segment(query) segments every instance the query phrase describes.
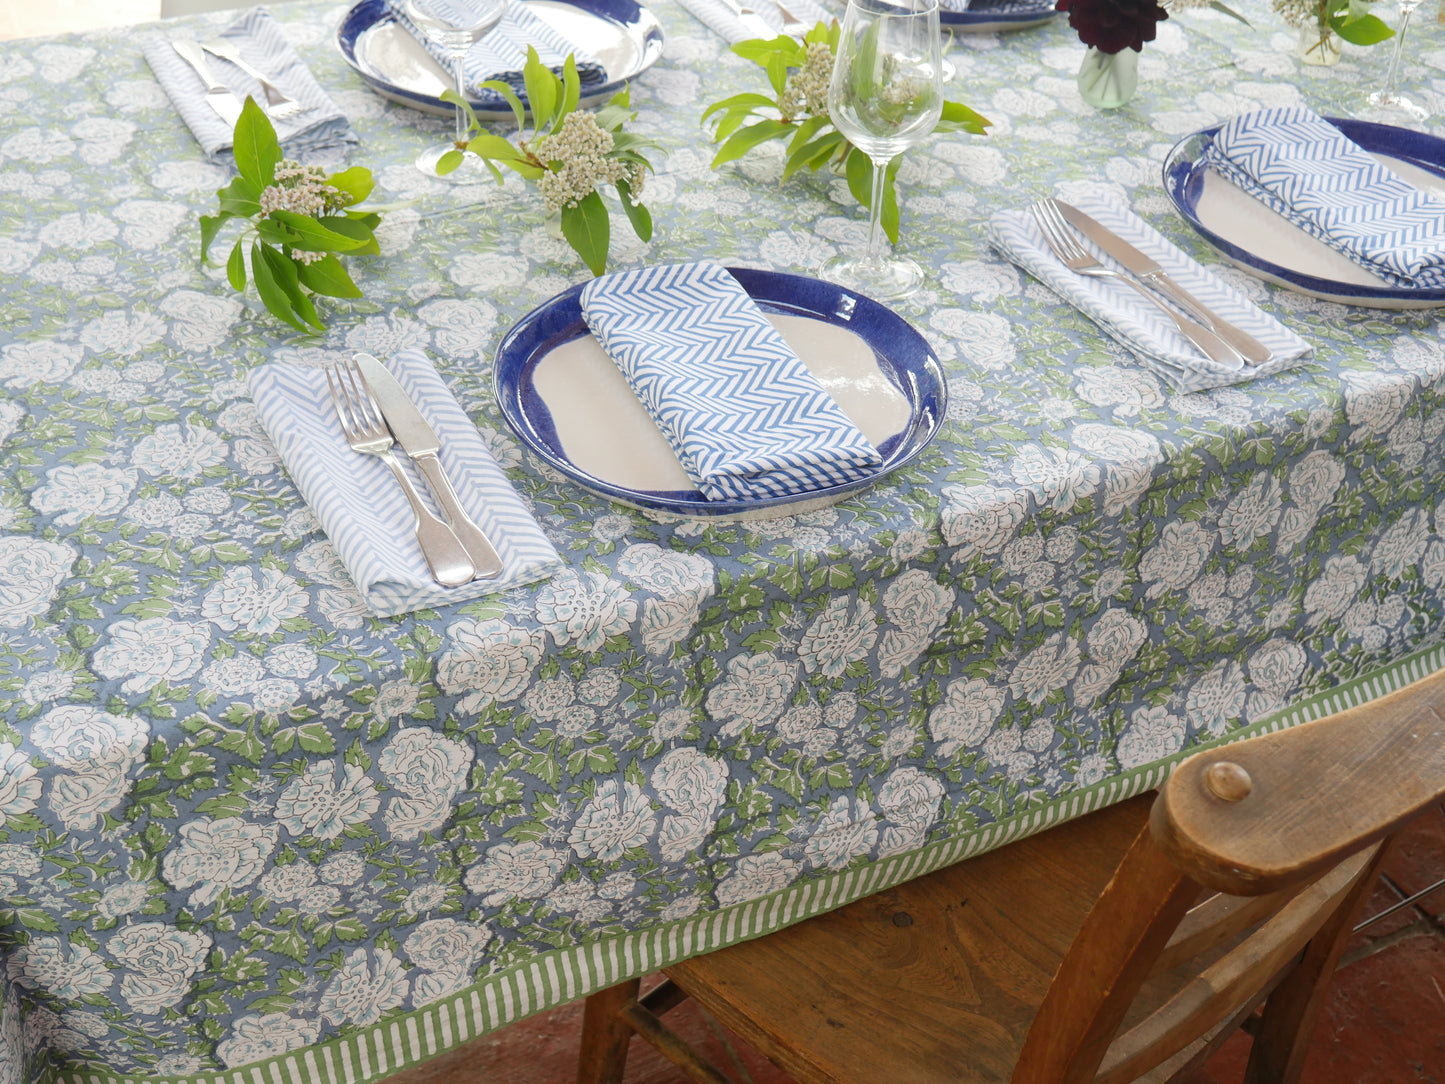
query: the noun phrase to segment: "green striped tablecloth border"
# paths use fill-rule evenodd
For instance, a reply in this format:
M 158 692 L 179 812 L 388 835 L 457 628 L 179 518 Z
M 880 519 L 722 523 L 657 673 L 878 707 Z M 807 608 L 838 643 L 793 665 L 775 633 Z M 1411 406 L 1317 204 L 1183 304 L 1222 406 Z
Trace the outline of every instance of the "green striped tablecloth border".
M 731 945 L 781 928 L 1158 786 L 1178 762 L 1203 749 L 1286 728 L 1379 698 L 1445 666 L 1445 645 L 1435 644 L 1369 674 L 1313 696 L 1219 739 L 1193 746 L 1172 757 L 1104 781 L 964 835 L 862 867 L 815 876 L 769 896 L 668 925 L 547 952 L 432 1005 L 358 1030 L 354 1034 L 236 1069 L 177 1077 L 149 1077 L 93 1071 L 48 1070 L 38 1084 L 368 1084 L 526 1017 L 691 956 Z

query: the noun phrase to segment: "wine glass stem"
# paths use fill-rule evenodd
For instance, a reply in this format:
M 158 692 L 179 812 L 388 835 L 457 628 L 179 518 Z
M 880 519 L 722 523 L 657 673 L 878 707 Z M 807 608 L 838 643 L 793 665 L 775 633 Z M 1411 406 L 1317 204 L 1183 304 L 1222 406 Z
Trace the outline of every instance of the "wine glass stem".
M 1400 28 L 1398 32 L 1386 81 L 1385 94 L 1386 98 L 1393 98 L 1395 94 L 1398 70 L 1402 54 L 1405 37 L 1413 12 L 1415 4 L 1401 4 L 1402 18 Z
M 465 99 L 464 72 L 464 63 L 468 50 L 452 50 L 451 55 L 456 94 L 460 98 Z M 455 142 L 460 143 L 467 142 L 469 128 L 464 110 L 458 104 L 455 108 Z
M 869 157 L 873 164 L 872 186 L 870 202 L 870 227 L 866 258 L 869 263 L 874 264 L 880 263 L 883 258 L 882 239 L 883 241 L 882 216 L 886 175 L 889 160 Z

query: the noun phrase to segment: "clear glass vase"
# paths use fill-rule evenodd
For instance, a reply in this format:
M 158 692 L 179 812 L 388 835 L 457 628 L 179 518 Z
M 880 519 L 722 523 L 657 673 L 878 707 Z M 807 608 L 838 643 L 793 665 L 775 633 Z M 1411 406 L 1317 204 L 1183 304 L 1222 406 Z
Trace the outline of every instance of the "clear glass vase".
M 1100 109 L 1111 109 L 1121 107 L 1131 99 L 1137 88 L 1139 53 L 1127 47 L 1116 53 L 1105 53 L 1090 45 L 1086 51 L 1077 78 L 1079 92 L 1086 103 Z
M 1320 66 L 1328 66 L 1338 63 L 1341 58 L 1341 37 L 1327 25 L 1312 21 L 1300 28 L 1297 50 L 1297 56 L 1305 65 Z

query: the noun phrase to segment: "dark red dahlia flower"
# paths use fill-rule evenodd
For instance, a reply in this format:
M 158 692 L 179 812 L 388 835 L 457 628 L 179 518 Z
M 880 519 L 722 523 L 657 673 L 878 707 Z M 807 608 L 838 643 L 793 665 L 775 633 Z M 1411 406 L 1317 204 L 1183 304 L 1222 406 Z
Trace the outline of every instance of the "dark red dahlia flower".
M 1056 9 L 1068 13 L 1070 26 L 1077 32 L 1081 41 L 1105 53 L 1114 54 L 1127 47 L 1140 52 L 1144 43 L 1155 39 L 1157 22 L 1168 18 L 1168 12 L 1154 0 L 1057 0 Z

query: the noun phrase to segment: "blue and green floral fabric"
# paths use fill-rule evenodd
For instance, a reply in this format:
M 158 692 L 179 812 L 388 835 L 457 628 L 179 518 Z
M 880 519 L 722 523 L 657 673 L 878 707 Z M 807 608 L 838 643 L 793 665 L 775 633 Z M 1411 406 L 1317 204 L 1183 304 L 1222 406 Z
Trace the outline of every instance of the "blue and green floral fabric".
M 1347 309 L 1274 288 L 1226 267 L 1219 273 L 1316 347 L 1302 367 L 1209 393 L 1175 394 L 1088 321 L 986 246 L 989 215 L 1044 195 L 1108 191 L 1205 264 L 1220 263 L 1170 210 L 1158 166 L 1177 138 L 1246 110 L 1301 103 L 1326 116 L 1351 112 L 1389 56 L 1350 47 L 1336 70 L 1300 67 L 1293 35 L 1263 5 L 1245 4 L 1253 30 L 1207 11 L 1167 21 L 1141 58 L 1141 89 L 1129 107 L 1104 114 L 1082 104 L 1073 82 L 1083 49 L 1062 24 L 955 41 L 953 91 L 996 122 L 988 138 L 940 134 L 911 151 L 899 173 L 904 248 L 930 269 L 924 292 L 901 309 L 933 343 L 950 385 L 949 415 L 937 440 L 909 467 L 836 507 L 752 524 L 657 522 L 594 496 L 530 458 L 508 432 L 493 401 L 490 356 L 513 321 L 588 273 L 546 226 L 542 202 L 519 181 L 459 188 L 422 177 L 412 160 L 452 124 L 385 102 L 346 65 L 332 43 L 343 7 L 295 2 L 273 14 L 361 138 L 352 159 L 375 169 L 392 210 L 359 277 L 365 301 L 328 303 L 329 332 L 300 338 L 200 263 L 197 221 L 229 174 L 202 154 L 124 29 L 0 46 L 0 893 L 4 986 L 0 1081 L 372 1081 L 490 1029 L 665 962 L 780 925 L 1145 787 L 1192 747 L 1373 695 L 1438 662 L 1445 605 L 1445 346 L 1436 315 Z M 408 347 L 427 351 L 566 563 L 552 579 L 507 595 L 386 619 L 370 616 L 260 427 L 246 381 L 266 361 L 314 366 L 361 349 L 386 358 Z M 614 267 L 703 259 L 808 273 L 867 230 L 841 176 L 782 177 L 773 146 L 713 172 L 700 102 L 761 87 L 761 73 L 680 8 L 659 4 L 667 55 L 632 84 L 637 128 L 660 142 L 645 195 L 659 228 L 645 247 L 616 219 Z M 1409 91 L 1445 115 L 1445 48 L 1432 22 L 1403 59 Z M 195 37 L 232 20 L 219 14 L 186 22 Z

